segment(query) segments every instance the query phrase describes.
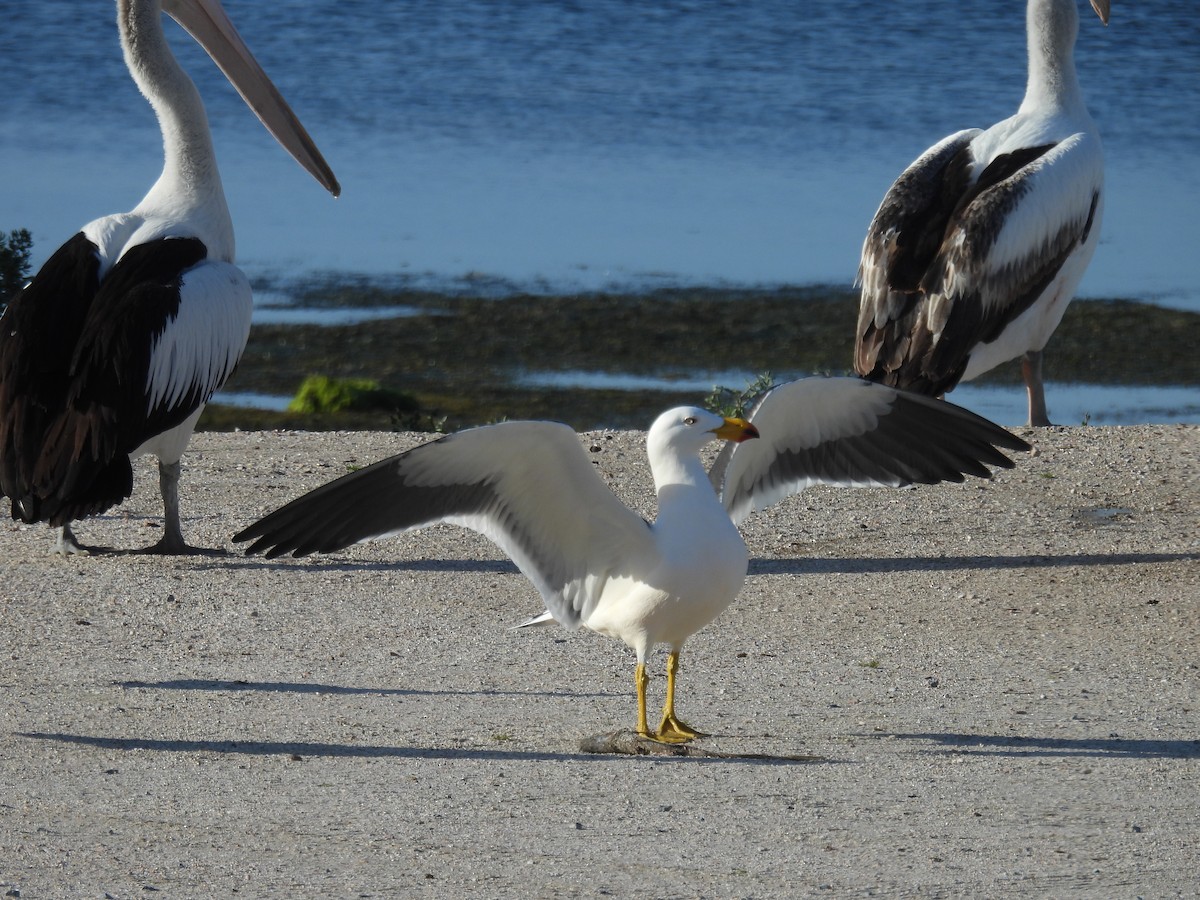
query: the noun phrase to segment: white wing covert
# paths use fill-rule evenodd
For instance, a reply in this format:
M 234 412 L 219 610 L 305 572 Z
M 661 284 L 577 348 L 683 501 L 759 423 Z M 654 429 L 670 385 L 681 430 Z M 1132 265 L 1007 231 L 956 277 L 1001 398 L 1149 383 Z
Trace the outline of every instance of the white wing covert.
M 252 299 L 251 287 L 245 275 L 234 265 L 220 261 L 206 260 L 183 273 L 179 290 L 180 298 L 178 311 L 152 343 L 146 385 L 148 416 L 158 410 L 205 403 L 219 390 L 232 373 L 247 342 L 251 323 Z
M 648 524 L 623 504 L 599 478 L 571 428 L 550 422 L 509 422 L 459 432 L 382 461 L 312 491 L 243 530 L 233 540 L 258 539 L 246 552 L 266 551 L 268 557 L 333 551 L 366 539 L 384 537 L 442 521 L 476 530 L 498 544 L 532 581 L 555 618 L 567 627 L 576 628 L 595 606 L 608 580 L 645 565 L 649 554 L 656 553 Z
M 971 327 L 977 332 L 964 338 L 987 342 L 994 340 L 1005 325 L 1028 308 L 1054 279 L 1068 257 L 1086 241 L 1097 218 L 1103 182 L 1099 142 L 1095 136 L 1079 132 L 1054 145 L 1043 154 L 980 193 L 956 215 L 947 232 L 944 244 L 926 277 L 925 289 L 942 301 L 931 305 L 929 330 L 936 335 Z M 954 319 L 962 314 L 965 299 L 977 312 L 977 322 L 959 326 Z
M 736 524 L 752 513 L 815 484 L 846 486 L 900 486 L 914 483 L 961 482 L 966 474 L 990 478 L 989 465 L 1010 468 L 1013 464 L 997 447 L 1019 450 L 1029 449 L 1025 442 L 999 426 L 953 404 L 905 392 L 857 378 L 808 378 L 782 385 L 766 394 L 749 418 L 760 431 L 760 440 L 737 445 L 728 459 L 717 462 L 725 467 L 720 491 L 723 504 Z

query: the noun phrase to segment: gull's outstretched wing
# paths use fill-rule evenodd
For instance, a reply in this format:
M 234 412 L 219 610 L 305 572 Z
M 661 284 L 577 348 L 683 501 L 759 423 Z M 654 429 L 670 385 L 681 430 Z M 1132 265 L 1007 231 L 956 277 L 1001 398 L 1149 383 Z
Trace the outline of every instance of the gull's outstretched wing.
M 556 620 L 573 629 L 590 613 L 609 579 L 648 570 L 657 558 L 657 548 L 648 524 L 618 500 L 596 473 L 573 430 L 564 425 L 547 422 L 509 422 L 460 432 L 382 461 L 316 489 L 259 520 L 234 536 L 235 541 L 254 540 L 247 553 L 265 552 L 268 557 L 335 551 L 364 540 L 387 536 L 439 522 L 457 524 L 479 532 L 497 543 L 536 586 Z
M 850 486 L 894 486 L 964 480 L 964 476 L 991 477 L 987 465 L 1010 468 L 1014 463 L 998 449 L 1027 450 L 1030 445 L 999 426 L 953 404 L 854 378 L 808 378 L 782 385 L 766 394 L 749 418 L 759 430 L 761 439 L 736 446 L 726 463 L 720 491 L 723 504 L 736 524 L 753 512 L 814 484 Z

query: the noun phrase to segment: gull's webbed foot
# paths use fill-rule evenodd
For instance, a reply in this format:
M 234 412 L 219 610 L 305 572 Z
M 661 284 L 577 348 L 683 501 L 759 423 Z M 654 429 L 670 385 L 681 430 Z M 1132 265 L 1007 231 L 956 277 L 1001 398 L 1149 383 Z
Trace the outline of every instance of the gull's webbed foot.
M 662 720 L 656 733 L 647 736 L 664 743 L 684 743 L 707 735 L 703 732 L 696 730 L 679 720 L 673 713 L 664 713 Z
M 672 649 L 667 662 L 667 679 L 666 694 L 661 721 L 658 730 L 652 738 L 664 743 L 684 743 L 705 735 L 682 722 L 675 714 L 675 696 L 676 680 L 679 664 L 680 651 L 678 647 Z

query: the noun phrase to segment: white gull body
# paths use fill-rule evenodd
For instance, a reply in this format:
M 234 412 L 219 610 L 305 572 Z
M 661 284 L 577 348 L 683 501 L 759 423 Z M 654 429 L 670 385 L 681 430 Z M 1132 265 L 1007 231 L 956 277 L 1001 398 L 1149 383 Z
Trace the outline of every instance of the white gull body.
M 679 720 L 674 709 L 675 678 L 684 641 L 716 618 L 736 597 L 745 579 L 749 554 L 736 526 L 746 515 L 810 484 L 897 485 L 990 476 L 988 465 L 1012 466 L 998 447 L 1025 449 L 1028 445 L 1003 429 L 956 406 L 853 378 L 813 378 L 787 384 L 769 393 L 747 423 L 688 406 L 663 412 L 649 429 L 647 451 L 658 499 L 658 518 L 649 524 L 618 500 L 596 472 L 577 435 L 568 426 L 547 422 L 510 422 L 463 431 L 374 464 L 307 493 L 242 530 L 233 539 L 254 542 L 247 550 L 273 557 L 335 551 L 356 543 L 444 521 L 470 528 L 496 541 L 537 588 L 550 616 L 568 628 L 584 627 L 617 638 L 635 650 L 639 734 L 670 742 L 687 741 L 699 733 Z M 659 727 L 651 732 L 646 718 L 647 657 L 657 643 L 669 647 L 666 696 Z M 724 487 L 718 494 L 700 460 L 700 448 L 717 437 L 737 445 L 721 465 Z

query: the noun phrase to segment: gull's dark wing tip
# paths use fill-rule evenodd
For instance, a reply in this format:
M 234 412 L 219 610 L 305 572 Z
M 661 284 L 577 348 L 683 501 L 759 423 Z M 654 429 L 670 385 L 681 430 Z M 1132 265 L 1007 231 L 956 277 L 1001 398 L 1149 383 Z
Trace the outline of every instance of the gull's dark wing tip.
M 277 523 L 275 517 L 280 513 L 286 511 L 289 507 L 284 507 L 256 522 L 234 535 L 232 540 L 237 543 L 254 540 L 252 544 L 244 549 L 245 556 L 262 555 L 268 559 L 275 559 L 290 554 L 297 557 L 307 555 L 317 549 L 310 546 L 302 550 L 300 542 L 294 534 L 289 534 L 287 523 Z
M 289 554 L 299 558 L 316 552 L 331 552 L 343 549 L 357 542 L 411 525 L 401 511 L 404 507 L 395 500 L 403 485 L 397 473 L 397 463 L 413 451 L 381 461 L 335 480 L 304 494 L 247 526 L 232 537 L 233 542 L 254 541 L 245 551 L 246 555 L 262 554 L 270 560 Z

